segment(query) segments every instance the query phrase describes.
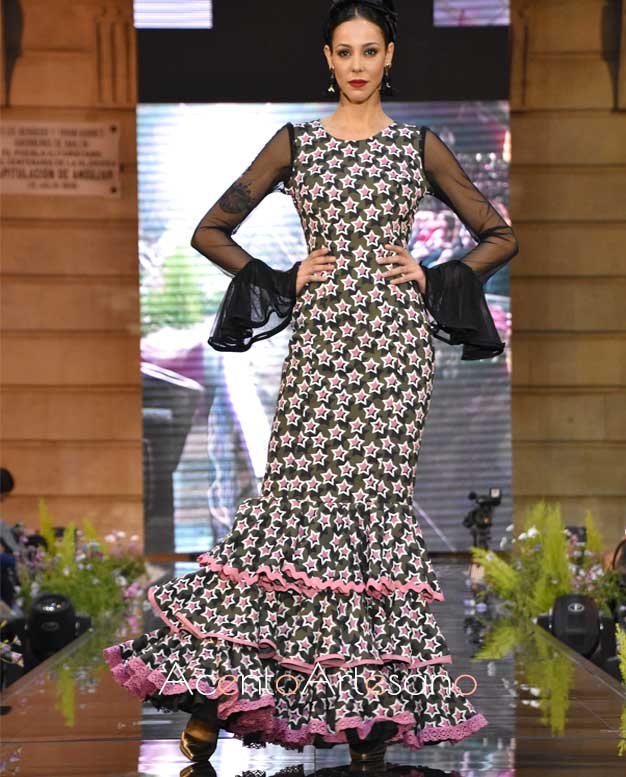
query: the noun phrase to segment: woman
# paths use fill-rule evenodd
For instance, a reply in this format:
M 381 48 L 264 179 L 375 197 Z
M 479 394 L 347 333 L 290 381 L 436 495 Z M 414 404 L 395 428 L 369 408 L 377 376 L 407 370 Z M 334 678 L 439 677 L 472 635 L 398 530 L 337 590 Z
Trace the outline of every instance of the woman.
M 443 598 L 412 509 L 414 480 L 422 431 L 429 406 L 435 364 L 432 335 L 462 346 L 462 359 L 490 358 L 504 350 L 484 299 L 483 283 L 518 252 L 512 229 L 469 180 L 447 145 L 430 129 L 392 120 L 381 108 L 381 91 L 388 88 L 398 18 L 390 2 L 335 2 L 328 13 L 324 51 L 340 104 L 328 118 L 284 124 L 202 219 L 194 231 L 192 245 L 232 277 L 208 341 L 218 350 L 241 351 L 292 323 L 293 331 L 284 365 L 261 494 L 240 503 L 230 535 L 198 559 L 200 570 L 150 589 L 149 599 L 165 626 L 104 651 L 120 684 L 160 708 L 191 712 L 180 749 L 193 761 L 210 758 L 221 726 L 252 747 L 276 742 L 286 747 L 349 745 L 353 762 L 365 768 L 383 760 L 387 742 L 398 742 L 413 750 L 438 740 L 459 741 L 488 723 L 456 689 L 445 667 L 452 659 L 428 605 Z M 239 224 L 266 195 L 275 190 L 291 196 L 301 219 L 310 254 L 287 271 L 276 270 L 248 253 L 231 238 Z M 479 244 L 460 261 L 447 261 L 431 269 L 420 265 L 406 249 L 417 207 L 427 192 L 444 201 L 466 225 Z M 263 677 L 263 690 L 244 681 Z

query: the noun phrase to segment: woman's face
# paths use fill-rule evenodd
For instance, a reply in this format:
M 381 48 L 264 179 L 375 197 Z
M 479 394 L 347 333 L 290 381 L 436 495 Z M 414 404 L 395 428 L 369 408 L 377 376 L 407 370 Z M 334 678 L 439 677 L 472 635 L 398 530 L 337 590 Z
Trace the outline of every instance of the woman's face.
M 365 102 L 379 89 L 383 78 L 385 65 L 391 64 L 394 43 L 390 42 L 386 51 L 382 28 L 370 21 L 360 17 L 356 17 L 341 24 L 335 28 L 332 41 L 332 49 L 327 45 L 323 46 L 329 68 L 334 68 L 336 81 L 341 92 L 352 102 Z M 349 83 L 356 80 L 367 82 L 359 85 Z

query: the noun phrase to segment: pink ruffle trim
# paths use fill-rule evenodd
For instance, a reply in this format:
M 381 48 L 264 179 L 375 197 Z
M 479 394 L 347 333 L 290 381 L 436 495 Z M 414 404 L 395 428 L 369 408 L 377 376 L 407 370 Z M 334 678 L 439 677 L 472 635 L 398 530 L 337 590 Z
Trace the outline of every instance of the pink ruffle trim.
M 320 735 L 324 741 L 330 744 L 347 743 L 345 729 L 354 728 L 361 739 L 366 738 L 376 721 L 388 721 L 397 724 L 398 730 L 394 736 L 387 741 L 391 744 L 397 742 L 412 750 L 420 750 L 426 743 L 445 740 L 457 742 L 471 735 L 488 724 L 487 719 L 479 712 L 470 718 L 453 725 L 427 726 L 416 733 L 417 721 L 414 715 L 408 712 L 365 720 L 357 716 L 340 719 L 337 723 L 335 732 L 331 732 L 322 720 L 312 721 L 304 727 L 293 731 L 284 720 L 276 718 L 272 694 L 265 694 L 255 701 L 249 701 L 232 696 L 229 700 L 218 703 L 218 716 L 224 721 L 235 712 L 243 713 L 227 728 L 239 738 L 251 733 L 258 733 L 260 745 L 268 743 L 298 748 L 312 744 L 316 735 Z M 196 690 L 208 698 L 216 698 L 224 694 L 224 689 L 213 688 L 203 681 L 190 680 L 187 684 L 167 679 L 158 669 L 152 669 L 137 657 L 122 662 L 120 646 L 116 645 L 102 651 L 116 681 L 134 695 L 143 699 L 151 693 L 158 692 L 166 695 L 162 688 L 167 684 L 168 690 L 167 695 Z
M 283 564 L 284 574 L 273 570 L 267 565 L 261 565 L 255 573 L 243 572 L 232 566 L 215 561 L 210 551 L 196 558 L 199 566 L 206 566 L 226 577 L 237 582 L 241 581 L 247 584 L 260 582 L 278 590 L 293 589 L 305 595 L 311 595 L 318 591 L 331 589 L 346 594 L 351 592 L 366 593 L 376 598 L 380 598 L 397 592 L 404 593 L 410 591 L 422 593 L 427 601 L 445 601 L 443 593 L 436 591 L 427 583 L 414 581 L 402 582 L 388 577 L 370 578 L 363 583 L 346 582 L 335 579 L 324 580 L 318 577 L 312 577 L 296 569 L 292 563 Z M 292 579 L 286 578 L 287 573 Z
M 397 733 L 387 740 L 388 744 L 398 743 L 413 751 L 421 750 L 426 744 L 445 740 L 455 742 L 462 740 L 489 724 L 483 713 L 476 713 L 470 718 L 455 725 L 434 726 L 428 725 L 416 732 L 417 722 L 414 716 L 407 712 L 392 716 L 380 716 L 366 720 L 356 716 L 340 719 L 337 723 L 335 732 L 331 732 L 322 720 L 312 721 L 301 729 L 295 730 L 289 729 L 285 722 L 276 718 L 272 706 L 246 712 L 238 717 L 236 721 L 229 726 L 229 730 L 241 739 L 245 734 L 256 733 L 261 744 L 276 744 L 292 747 L 301 747 L 313 744 L 315 736 L 319 734 L 324 742 L 331 744 L 347 743 L 345 729 L 355 729 L 360 739 L 367 737 L 376 722 L 394 722 L 398 727 Z
M 406 664 L 406 668 L 419 668 L 433 664 L 451 663 L 453 658 L 449 655 L 444 655 L 423 661 L 411 661 L 410 657 L 394 654 L 384 654 L 378 658 L 365 658 L 348 662 L 342 654 L 334 654 L 318 655 L 312 663 L 282 657 L 278 654 L 276 645 L 271 639 L 265 639 L 260 642 L 256 642 L 235 637 L 225 632 L 204 632 L 180 613 L 174 613 L 176 617 L 185 629 L 200 639 L 211 638 L 216 638 L 256 648 L 263 659 L 274 659 L 283 667 L 300 671 L 308 674 L 312 673 L 317 665 L 328 667 L 338 667 L 347 668 L 367 664 L 381 665 L 393 661 L 397 661 Z M 161 609 L 155 598 L 152 588 L 148 589 L 147 596 L 156 614 L 176 633 L 180 633 L 180 627 L 172 622 Z

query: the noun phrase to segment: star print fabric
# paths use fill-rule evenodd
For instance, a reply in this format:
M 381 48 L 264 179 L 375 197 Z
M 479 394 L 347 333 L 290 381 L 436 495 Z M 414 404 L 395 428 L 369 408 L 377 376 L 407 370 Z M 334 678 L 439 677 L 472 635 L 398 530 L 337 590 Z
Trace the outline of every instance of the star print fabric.
M 148 598 L 163 626 L 103 651 L 116 679 L 124 688 L 163 711 L 194 711 L 209 699 L 217 699 L 221 726 L 252 748 L 272 743 L 298 749 L 310 744 L 340 744 L 385 726 L 385 740 L 415 750 L 437 741 L 458 742 L 488 724 L 486 719 L 456 687 L 446 667 L 454 661 L 430 607 L 445 598 L 432 566 L 413 507 L 416 468 L 435 375 L 435 352 L 427 305 L 416 280 L 392 285 L 377 258 L 389 255 L 385 243 L 407 244 L 416 208 L 426 193 L 441 190 L 477 233 L 488 231 L 499 248 L 477 252 L 463 271 L 429 278 L 430 296 L 458 294 L 461 308 L 467 295 L 483 294 L 480 281 L 510 250 L 507 235 L 478 197 L 468 205 L 459 192 L 463 181 L 445 176 L 451 159 L 434 155 L 428 175 L 424 161 L 426 129 L 398 121 L 365 140 L 337 140 L 317 120 L 293 123 L 292 131 L 275 134 L 274 141 L 291 143 L 292 166 L 286 175 L 285 155 L 272 153 L 273 167 L 258 190 L 248 180 L 247 191 L 279 190 L 291 196 L 302 221 L 309 250 L 330 244 L 338 260 L 326 279 L 311 284 L 294 300 L 290 315 L 293 330 L 284 362 L 260 494 L 241 501 L 229 535 L 198 558 L 198 570 L 149 589 Z M 239 269 L 232 282 L 253 262 L 224 232 L 219 247 L 204 247 L 227 268 Z M 224 678 L 236 679 L 225 694 Z
M 395 122 L 386 130 L 362 141 L 340 141 L 327 133 L 319 120 L 284 124 L 270 139 L 248 167 L 201 219 L 193 233 L 192 245 L 232 279 L 215 318 L 208 342 L 216 351 L 245 351 L 254 343 L 283 330 L 290 322 L 296 301 L 296 282 L 300 260 L 287 270 L 275 268 L 248 253 L 231 237 L 263 198 L 275 191 L 290 195 L 299 214 L 310 251 L 327 244 L 336 252 L 362 260 L 364 251 L 378 254 L 384 242 L 399 243 L 425 194 L 434 195 L 455 212 L 478 244 L 460 260 L 451 260 L 431 267 L 421 264 L 426 276 L 424 303 L 429 315 L 428 327 L 436 338 L 453 345 L 462 345 L 461 360 L 493 358 L 504 350 L 483 292 L 483 284 L 518 253 L 518 244 L 511 227 L 474 185 L 441 137 L 428 127 Z M 391 184 L 398 181 L 397 174 L 421 176 L 423 187 L 410 201 L 394 204 Z M 395 134 L 405 132 L 412 134 L 414 142 L 397 144 Z M 352 284 L 342 288 L 339 276 L 339 290 L 349 294 L 355 290 Z M 311 136 L 316 148 L 305 148 Z M 357 149 L 358 161 L 350 157 Z

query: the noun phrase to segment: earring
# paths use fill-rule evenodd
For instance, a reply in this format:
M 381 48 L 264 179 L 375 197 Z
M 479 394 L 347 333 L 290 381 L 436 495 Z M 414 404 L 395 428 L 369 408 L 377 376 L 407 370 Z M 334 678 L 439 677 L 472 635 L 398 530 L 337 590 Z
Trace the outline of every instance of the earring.
M 335 90 L 334 83 L 336 82 L 335 80 L 334 69 L 332 68 L 330 69 L 331 79 L 327 91 L 334 94 Z
M 392 87 L 389 76 L 389 71 L 391 66 L 392 65 L 388 64 L 384 66 L 384 76 L 383 81 L 381 85 L 381 93 L 388 94 L 392 94 L 393 92 Z

